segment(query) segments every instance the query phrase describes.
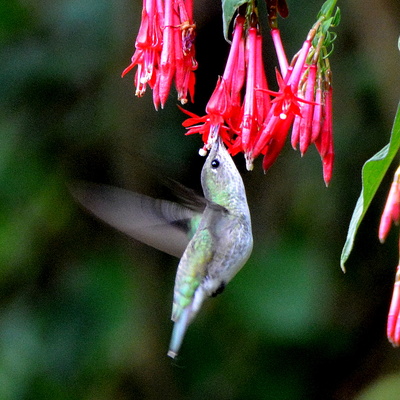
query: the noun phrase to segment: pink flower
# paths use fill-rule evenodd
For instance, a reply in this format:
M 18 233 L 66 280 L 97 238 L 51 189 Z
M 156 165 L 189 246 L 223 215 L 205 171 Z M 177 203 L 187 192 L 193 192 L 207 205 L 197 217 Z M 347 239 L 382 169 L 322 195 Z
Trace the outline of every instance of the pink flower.
M 324 95 L 323 117 L 323 121 L 321 130 L 319 135 L 315 140 L 315 144 L 320 155 L 322 161 L 323 167 L 323 175 L 325 183 L 328 186 L 332 176 L 333 165 L 334 159 L 333 136 L 333 128 L 332 105 L 332 86 L 328 83 L 328 89 L 325 90 Z
M 182 45 L 182 53 L 177 53 L 181 55 L 181 56 L 177 62 L 175 78 L 176 85 L 176 89 L 178 93 L 178 99 L 182 104 L 186 104 L 188 100 L 188 94 L 191 101 L 194 102 L 195 82 L 195 70 L 197 70 L 198 65 L 195 56 L 195 48 L 194 44 L 195 32 L 195 26 L 188 21 L 181 24 L 181 29 L 182 37 L 181 41 Z M 179 37 L 176 38 L 179 44 Z
M 291 143 L 295 150 L 299 144 L 301 154 L 304 155 L 311 143 L 314 143 L 321 157 L 323 168 L 323 174 L 326 185 L 329 184 L 332 174 L 334 155 L 333 145 L 332 108 L 332 95 L 331 74 L 330 70 L 326 70 L 324 74 L 320 71 L 321 67 L 314 64 L 309 65 L 305 65 L 305 71 L 301 80 L 298 92 L 299 99 L 302 99 L 300 105 L 300 112 L 295 117 L 292 130 Z
M 306 102 L 308 101 L 297 96 L 298 87 L 307 56 L 311 46 L 311 42 L 317 32 L 314 27 L 309 33 L 301 49 L 292 62 L 293 65 L 288 67 L 284 77 L 276 70 L 276 76 L 279 87 L 279 92 L 275 92 L 268 90 L 266 91 L 276 97 L 272 101 L 271 107 L 264 123 L 264 127 L 260 131 L 258 138 L 255 142 L 251 152 L 249 163 L 260 154 L 264 154 L 264 159 L 263 163 L 264 173 L 275 160 L 283 146 L 295 115 L 300 115 L 300 102 Z M 273 151 L 270 149 L 273 145 Z
M 240 122 L 241 106 L 241 90 L 243 86 L 245 77 L 245 44 L 243 34 L 243 30 L 245 18 L 239 15 L 235 21 L 232 44 L 223 76 L 218 78 L 217 85 L 206 106 L 206 116 L 199 117 L 186 111 L 183 111 L 192 117 L 183 122 L 183 126 L 190 128 L 186 134 L 201 133 L 204 144 L 203 151 L 209 149 L 211 145 L 209 132 L 218 126 L 220 134 L 231 154 L 242 151 L 241 144 L 237 139 Z
M 278 116 L 282 119 L 286 119 L 289 114 L 300 115 L 300 102 L 305 100 L 296 95 L 293 90 L 291 85 L 287 82 L 288 80 L 287 78 L 285 82 L 277 70 L 276 75 L 280 91 L 275 93 L 271 91 L 269 92 L 277 97 L 271 101 L 276 104 L 273 110 L 273 115 Z M 292 69 L 288 69 L 287 77 L 291 75 Z
M 312 130 L 311 141 L 314 142 L 316 141 L 320 134 L 324 117 L 324 112 L 325 112 L 323 104 L 324 100 L 322 92 L 322 78 L 320 75 L 317 79 L 315 91 L 315 102 L 313 115 L 312 122 Z M 325 90 L 324 95 L 325 97 Z
M 210 148 L 215 138 L 211 133 L 217 131 L 225 143 L 232 154 L 236 154 L 242 150 L 238 148 L 237 143 L 232 139 L 231 132 L 231 128 L 224 124 L 225 120 L 229 120 L 231 110 L 231 106 L 225 84 L 223 78 L 219 78 L 217 85 L 206 107 L 207 114 L 201 117 L 184 109 L 179 107 L 183 112 L 190 116 L 182 124 L 187 130 L 186 135 L 189 135 L 197 133 L 201 134 L 204 145 L 200 152 L 201 155 L 205 155 Z
M 289 130 L 293 120 L 293 114 L 287 118 L 283 119 L 279 118 L 280 119 L 275 118 L 273 121 L 273 128 L 272 132 L 268 141 L 263 149 L 262 153 L 264 154 L 262 166 L 265 173 L 275 161 L 282 149 L 285 143 L 287 136 Z
M 137 69 L 135 77 L 136 94 L 139 98 L 145 94 L 147 83 L 153 91 L 153 102 L 157 110 L 160 104 L 163 107 L 169 95 L 171 84 L 175 79 L 175 86 L 178 93 L 178 100 L 184 105 L 188 100 L 188 94 L 193 101 L 195 79 L 194 72 L 197 68 L 194 46 L 195 28 L 192 17 L 193 0 L 148 0 L 144 0 L 141 24 L 135 45 L 136 49 L 129 66 L 122 72 L 123 77 L 137 65 Z
M 188 129 L 186 135 L 197 133 L 202 134 L 202 139 L 205 145 L 204 149 L 209 149 L 212 143 L 209 139 L 210 138 L 209 134 L 213 126 L 221 126 L 220 133 L 225 139 L 230 136 L 226 133 L 230 128 L 223 126 L 225 120 L 229 118 L 231 107 L 229 100 L 229 98 L 223 78 L 219 78 L 217 85 L 206 107 L 207 115 L 200 117 L 180 107 L 180 109 L 191 117 L 184 121 L 182 125 Z
M 223 116 L 226 122 L 232 128 L 232 132 L 238 132 L 240 128 L 241 114 L 241 93 L 246 77 L 246 58 L 247 50 L 245 47 L 244 29 L 245 19 L 242 15 L 238 15 L 235 20 L 232 43 L 225 68 L 222 79 L 225 82 L 224 87 L 225 87 L 226 99 L 229 103 L 229 110 L 227 109 Z M 206 110 L 209 113 L 212 109 L 209 101 Z
M 307 72 L 307 77 L 304 90 L 302 88 L 302 94 L 307 102 L 304 102 L 301 107 L 301 115 L 296 117 L 297 120 L 300 120 L 299 127 L 299 137 L 300 151 L 302 155 L 304 155 L 312 141 L 312 124 L 314 115 L 315 87 L 316 75 L 317 67 L 314 63 L 308 67 Z M 292 135 L 295 133 L 292 131 Z
M 389 311 L 387 323 L 387 336 L 390 342 L 397 348 L 400 344 L 400 264 L 397 269 L 394 287 L 392 298 Z
M 282 42 L 281 38 L 280 31 L 278 28 L 274 28 L 272 29 L 271 30 L 271 34 L 273 41 L 278 60 L 280 68 L 280 70 L 283 76 L 286 76 L 287 71 L 289 66 Z
M 203 150 L 210 147 L 208 131 L 218 125 L 220 129 L 220 134 L 232 156 L 243 151 L 247 156 L 262 127 L 270 109 L 270 100 L 262 57 L 262 38 L 258 31 L 255 15 L 250 26 L 244 31 L 246 19 L 243 15 L 238 15 L 235 21 L 231 48 L 223 75 L 219 78 L 215 89 L 206 107 L 207 116 L 203 117 L 190 118 L 184 122 L 184 126 L 190 127 L 188 134 L 197 132 L 201 134 L 205 144 Z M 242 100 L 242 91 L 245 92 Z M 252 169 L 249 163 L 247 168 Z
M 147 84 L 152 88 L 154 87 L 159 62 L 160 54 L 162 47 L 162 37 L 163 17 L 164 11 L 161 3 L 154 0 L 144 0 L 143 4 L 141 24 L 139 30 L 135 44 L 136 50 L 131 60 L 131 64 L 122 72 L 122 78 L 137 65 L 138 67 L 135 77 L 136 94 L 139 98 L 145 93 Z
M 327 186 L 331 179 L 334 157 L 332 119 L 332 88 L 327 46 L 330 46 L 335 36 L 329 34 L 328 29 L 339 22 L 339 11 L 333 16 L 336 0 L 329 0 L 323 5 L 317 21 L 309 32 L 301 48 L 289 65 L 286 57 L 277 23 L 277 13 L 286 16 L 288 12 L 285 0 L 267 0 L 268 19 L 271 29 L 271 33 L 281 71 L 276 70 L 276 77 L 279 88 L 277 92 L 269 90 L 265 74 L 262 56 L 262 38 L 259 30 L 257 14 L 250 3 L 239 7 L 232 35 L 232 43 L 223 76 L 219 78 L 215 89 L 206 107 L 207 116 L 202 117 L 192 116 L 182 124 L 188 128 L 188 134 L 200 133 L 204 142 L 203 152 L 210 147 L 210 131 L 220 131 L 231 154 L 243 152 L 245 156 L 247 169 L 252 169 L 254 159 L 260 155 L 264 155 L 262 164 L 265 171 L 273 164 L 285 144 L 291 126 L 292 136 L 291 140 L 293 148 L 299 147 L 303 156 L 310 145 L 314 142 L 322 160 L 324 180 Z
M 393 179 L 384 210 L 380 221 L 379 232 L 378 236 L 381 243 L 385 241 L 393 221 L 398 226 L 400 219 L 400 167 L 398 167 Z
M 396 171 L 390 189 L 381 219 L 380 221 L 379 232 L 378 236 L 381 243 L 385 241 L 393 222 L 398 226 L 400 219 L 400 165 Z M 387 336 L 390 342 L 397 348 L 400 344 L 400 260 L 397 269 L 395 281 L 392 298 L 387 321 Z M 399 249 L 400 247 L 400 241 L 399 243 Z
M 262 36 L 257 32 L 257 28 L 253 27 L 248 30 L 246 50 L 247 67 L 246 78 L 246 86 L 244 99 L 242 107 L 242 112 L 240 130 L 241 141 L 244 152 L 248 155 L 258 137 L 265 120 L 271 107 L 267 81 L 265 74 L 262 56 Z
M 293 92 L 291 87 L 285 81 L 277 71 L 277 79 L 279 86 L 279 92 L 275 92 L 268 90 L 267 92 L 276 96 L 271 102 L 271 107 L 265 120 L 263 126 L 257 139 L 254 143 L 250 156 L 254 159 L 261 153 L 265 155 L 263 164 L 264 172 L 266 170 L 265 166 L 270 166 L 279 154 L 278 149 L 282 149 L 292 122 L 295 115 L 300 114 L 300 107 L 299 102 L 303 100 L 298 98 Z M 272 153 L 267 149 L 273 144 L 274 151 Z M 291 68 L 289 68 L 286 80 L 291 76 Z M 271 155 L 272 159 L 267 162 L 266 159 Z

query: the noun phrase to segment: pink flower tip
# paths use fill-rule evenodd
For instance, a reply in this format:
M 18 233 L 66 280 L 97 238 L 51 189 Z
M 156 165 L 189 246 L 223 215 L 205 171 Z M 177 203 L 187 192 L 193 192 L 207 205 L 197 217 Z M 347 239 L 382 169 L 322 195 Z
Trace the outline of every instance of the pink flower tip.
M 392 222 L 399 224 L 400 206 L 400 166 L 396 172 L 393 180 L 381 218 L 379 228 L 378 236 L 381 243 L 384 242 L 390 230 Z
M 399 266 L 397 266 L 396 281 L 394 287 L 391 303 L 387 321 L 387 336 L 389 341 L 397 348 L 400 344 L 400 281 Z

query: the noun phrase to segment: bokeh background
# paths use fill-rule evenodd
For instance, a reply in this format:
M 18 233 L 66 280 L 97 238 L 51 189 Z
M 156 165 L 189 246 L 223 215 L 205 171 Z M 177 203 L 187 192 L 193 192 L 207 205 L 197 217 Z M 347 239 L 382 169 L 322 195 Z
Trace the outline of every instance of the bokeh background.
M 163 110 L 154 111 L 150 92 L 142 99 L 134 98 L 133 74 L 121 80 L 120 73 L 129 64 L 140 19 L 140 0 L 0 0 L 0 399 L 106 400 L 117 399 L 227 399 L 319 400 L 323 399 L 394 400 L 400 397 L 400 351 L 391 347 L 384 332 L 398 255 L 398 233 L 395 228 L 383 246 L 376 239 L 379 219 L 395 165 L 391 168 L 361 226 L 345 275 L 340 271 L 339 259 L 353 209 L 361 188 L 360 173 L 363 163 L 387 143 L 400 95 L 398 36 L 400 32 L 400 3 L 396 0 L 339 1 L 343 16 L 331 61 L 334 81 L 335 172 L 329 189 L 323 183 L 320 161 L 314 147 L 302 158 L 287 145 L 274 166 L 264 176 L 259 159 L 253 172 L 245 172 L 241 155 L 235 158 L 245 181 L 253 221 L 255 244 L 251 259 L 222 295 L 208 302 L 188 332 L 179 358 L 175 362 L 166 356 L 172 325 L 170 319 L 173 285 L 178 260 L 132 240 L 86 214 L 70 197 L 67 184 L 76 178 L 105 183 L 168 199 L 171 194 L 162 184 L 169 177 L 199 191 L 202 160 L 197 154 L 201 137 L 185 137 L 181 124 L 185 117 L 176 106 L 175 92 Z M 220 2 L 215 0 L 196 1 L 198 80 L 195 105 L 186 107 L 201 115 L 218 77 L 222 73 L 229 47 L 222 37 Z M 279 24 L 290 56 L 300 47 L 323 1 L 302 1 L 288 0 L 290 16 Z M 276 61 L 269 38 L 265 42 L 265 58 L 271 83 Z

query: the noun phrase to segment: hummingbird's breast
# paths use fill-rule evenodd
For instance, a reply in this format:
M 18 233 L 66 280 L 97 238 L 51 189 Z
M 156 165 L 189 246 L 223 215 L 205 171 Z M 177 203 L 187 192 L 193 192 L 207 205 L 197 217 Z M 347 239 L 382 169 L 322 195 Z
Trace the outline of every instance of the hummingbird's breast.
M 203 281 L 202 285 L 209 296 L 214 296 L 222 291 L 222 290 L 245 264 L 251 253 L 253 245 L 253 240 L 252 236 L 250 218 L 246 215 L 233 218 L 228 218 L 224 221 L 219 221 L 216 236 L 217 236 L 214 256 L 207 269 L 207 273 Z

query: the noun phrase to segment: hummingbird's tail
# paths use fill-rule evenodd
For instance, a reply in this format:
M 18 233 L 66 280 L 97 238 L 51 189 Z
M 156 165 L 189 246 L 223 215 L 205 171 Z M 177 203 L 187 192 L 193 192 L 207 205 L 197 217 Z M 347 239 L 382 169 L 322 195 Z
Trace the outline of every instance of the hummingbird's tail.
M 168 354 L 169 357 L 174 358 L 176 357 L 182 344 L 183 339 L 190 322 L 189 318 L 191 311 L 191 306 L 187 306 L 183 311 L 178 321 L 175 322 L 170 343 Z
M 205 292 L 201 286 L 195 291 L 195 293 L 192 302 L 186 307 L 182 311 L 179 317 L 175 322 L 170 343 L 168 354 L 169 357 L 174 358 L 176 357 L 179 351 L 183 341 L 186 332 L 188 327 L 194 318 L 197 314 L 203 302 L 207 296 Z

